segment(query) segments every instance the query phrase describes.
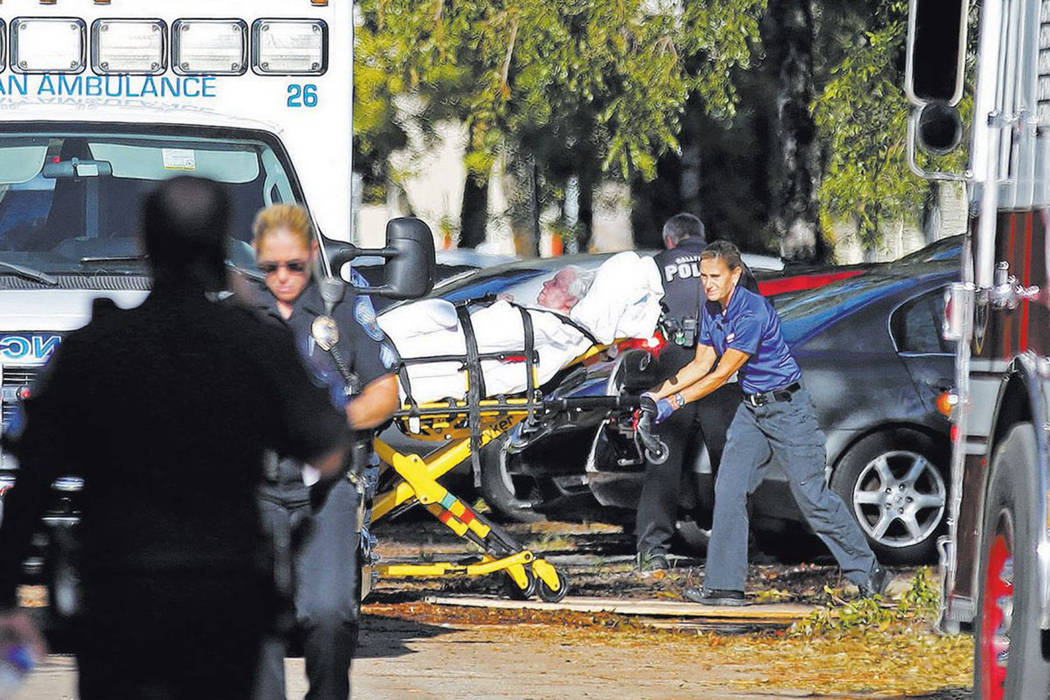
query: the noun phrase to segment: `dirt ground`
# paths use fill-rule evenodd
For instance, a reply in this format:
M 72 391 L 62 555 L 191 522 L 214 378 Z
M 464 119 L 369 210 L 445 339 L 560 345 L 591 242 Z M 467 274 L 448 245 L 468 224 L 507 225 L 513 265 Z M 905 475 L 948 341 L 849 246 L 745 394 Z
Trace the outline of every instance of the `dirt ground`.
M 818 697 L 825 698 L 914 697 L 957 699 L 971 697 L 963 688 L 936 689 L 918 695 L 893 693 L 875 689 L 817 693 L 790 677 L 770 678 L 769 667 L 759 659 L 742 663 L 734 651 L 727 663 L 725 649 L 702 638 L 679 635 L 650 635 L 631 628 L 623 629 L 538 622 L 497 624 L 415 622 L 399 612 L 389 615 L 370 612 L 365 619 L 360 649 L 353 671 L 354 697 L 383 699 L 420 698 L 697 698 L 754 700 L 776 698 Z M 69 656 L 53 656 L 29 680 L 19 700 L 55 700 L 75 697 L 74 661 Z M 288 698 L 302 698 L 306 692 L 301 658 L 287 659 Z
M 765 625 L 698 623 L 694 620 L 617 615 L 461 608 L 426 604 L 425 597 L 437 595 L 500 595 L 500 579 L 491 576 L 478 578 L 394 580 L 380 582 L 365 608 L 370 615 L 363 638 L 363 656 L 354 673 L 364 697 L 387 697 L 371 685 L 373 672 L 388 666 L 403 667 L 389 637 L 404 625 L 419 625 L 421 636 L 401 643 L 410 649 L 426 649 L 426 674 L 396 677 L 406 696 L 452 697 L 429 682 L 432 673 L 449 674 L 450 666 L 432 666 L 434 660 L 449 659 L 456 684 L 466 682 L 465 693 L 481 697 L 564 698 L 588 697 L 693 698 L 848 697 L 968 698 L 972 645 L 967 637 L 945 638 L 934 635 L 929 620 L 921 617 L 900 625 L 882 619 L 849 623 L 843 632 L 798 636 L 784 624 Z M 630 600 L 681 601 L 681 591 L 703 581 L 703 560 L 676 555 L 671 571 L 645 574 L 633 570 L 633 539 L 613 526 L 541 523 L 508 527 L 509 532 L 559 568 L 570 579 L 569 595 Z M 812 557 L 813 542 L 785 542 L 778 549 L 806 552 L 805 561 L 777 560 L 757 552 L 750 568 L 748 595 L 753 603 L 789 602 L 836 608 L 856 593 L 827 555 Z M 377 530 L 383 560 L 454 560 L 472 550 L 440 527 L 411 522 L 384 524 Z M 894 570 L 894 599 L 904 596 L 920 569 Z M 375 665 L 373 646 L 382 647 L 382 663 Z M 944 663 L 929 664 L 931 655 Z
M 841 606 L 854 620 L 804 633 L 778 625 L 704 625 L 693 620 L 598 613 L 474 608 L 429 604 L 428 596 L 471 595 L 497 597 L 502 583 L 497 577 L 381 580 L 365 606 L 360 649 L 353 671 L 354 697 L 366 698 L 806 698 L 908 697 L 950 699 L 969 698 L 970 640 L 938 637 L 920 614 L 889 619 L 890 604 L 854 612 L 840 604 L 852 594 L 833 566 L 818 558 L 817 562 L 754 562 L 748 586 L 752 602 L 787 602 Z M 631 600 L 680 600 L 681 588 L 702 582 L 702 561 L 679 556 L 668 573 L 643 574 L 633 571 L 631 539 L 614 527 L 539 523 L 509 529 L 569 577 L 570 595 Z M 430 521 L 415 519 L 377 527 L 383 561 L 459 559 L 474 550 Z M 73 697 L 74 669 L 71 657 L 54 656 L 31 678 L 20 698 L 38 700 Z M 301 659 L 288 659 L 289 698 L 301 698 L 305 692 Z M 917 570 L 896 571 L 893 597 L 903 599 Z

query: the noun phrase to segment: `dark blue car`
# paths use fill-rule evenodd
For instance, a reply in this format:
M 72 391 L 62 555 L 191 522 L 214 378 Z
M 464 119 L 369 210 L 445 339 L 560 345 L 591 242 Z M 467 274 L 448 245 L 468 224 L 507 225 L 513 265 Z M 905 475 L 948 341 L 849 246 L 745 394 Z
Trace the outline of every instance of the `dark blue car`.
M 949 422 L 937 409 L 938 397 L 952 387 L 954 380 L 954 346 L 941 338 L 945 288 L 960 276 L 956 259 L 945 262 L 893 264 L 823 287 L 774 299 L 786 337 L 800 365 L 827 440 L 829 485 L 845 500 L 882 562 L 898 564 L 932 561 L 936 538 L 944 529 L 948 495 Z M 624 426 L 615 424 L 602 430 L 587 465 L 588 488 L 603 506 L 631 510 L 636 506 L 644 469 Z M 753 523 L 756 529 L 778 529 L 801 518 L 779 468 L 773 464 L 754 497 Z M 714 472 L 702 447 L 697 448 L 694 472 L 683 477 L 682 518 L 709 528 L 713 496 Z M 638 360 L 624 355 L 619 371 L 623 381 L 645 386 L 646 378 L 637 376 Z

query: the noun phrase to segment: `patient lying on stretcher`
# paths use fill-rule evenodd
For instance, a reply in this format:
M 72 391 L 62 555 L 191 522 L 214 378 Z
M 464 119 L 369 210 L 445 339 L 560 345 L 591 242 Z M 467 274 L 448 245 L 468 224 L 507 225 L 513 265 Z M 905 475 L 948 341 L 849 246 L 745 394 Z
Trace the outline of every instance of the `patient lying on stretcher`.
M 568 265 L 558 271 L 548 279 L 543 282 L 540 291 L 535 297 L 534 303 L 529 303 L 527 299 L 519 302 L 514 295 L 505 293 L 497 295 L 499 299 L 525 306 L 539 307 L 555 311 L 567 316 L 571 313 L 572 308 L 586 295 L 596 276 L 596 271 L 588 271 L 573 265 Z
M 539 359 L 536 365 L 536 387 L 542 384 L 594 344 L 607 344 L 618 338 L 648 338 L 654 332 L 659 315 L 662 290 L 659 274 L 653 260 L 627 251 L 611 257 L 592 273 L 568 265 L 545 282 L 537 295 L 527 300 L 500 298 L 492 303 L 469 306 L 470 321 L 480 354 L 500 352 L 520 356 L 525 348 L 525 330 L 520 308 L 525 308 L 533 323 L 533 345 Z M 466 341 L 463 327 L 453 305 L 441 299 L 427 299 L 400 306 L 382 315 L 378 320 L 404 359 L 466 354 Z M 412 399 L 419 403 L 448 398 L 464 398 L 467 393 L 467 374 L 460 360 L 407 364 Z M 486 396 L 511 395 L 527 388 L 525 362 L 486 360 L 482 364 Z

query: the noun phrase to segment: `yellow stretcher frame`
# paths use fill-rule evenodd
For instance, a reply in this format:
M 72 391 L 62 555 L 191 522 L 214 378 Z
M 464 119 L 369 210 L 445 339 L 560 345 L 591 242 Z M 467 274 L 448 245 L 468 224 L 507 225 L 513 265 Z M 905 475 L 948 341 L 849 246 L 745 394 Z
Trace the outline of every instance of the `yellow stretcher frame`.
M 471 457 L 471 434 L 462 435 L 464 428 L 451 427 L 467 417 L 467 402 L 419 404 L 418 411 L 445 411 L 417 418 L 421 424 L 426 420 L 437 434 L 457 435 L 445 445 L 424 457 L 400 453 L 380 439 L 375 439 L 375 450 L 380 459 L 401 477 L 392 487 L 374 498 L 372 520 L 376 522 L 393 511 L 417 502 L 454 533 L 482 548 L 485 552 L 476 562 L 464 565 L 448 562 L 421 564 L 393 564 L 376 566 L 380 577 L 410 577 L 481 576 L 504 572 L 517 588 L 505 587 L 511 595 L 525 599 L 537 592 L 544 601 L 557 602 L 564 597 L 567 586 L 566 578 L 550 564 L 519 544 L 514 538 L 459 499 L 438 482 L 439 478 Z M 507 401 L 485 400 L 481 402 L 480 434 L 477 443 L 479 448 L 498 438 L 527 418 L 531 409 L 542 410 L 542 405 L 525 399 L 511 399 Z M 417 420 L 398 416 L 399 421 Z
M 523 600 L 537 594 L 545 602 L 559 602 L 565 595 L 568 587 L 567 578 L 551 564 L 523 546 L 507 532 L 475 511 L 440 484 L 437 480 L 460 464 L 472 458 L 474 448 L 479 449 L 502 436 L 525 420 L 552 410 L 536 391 L 534 397 L 483 399 L 476 406 L 476 430 L 470 424 L 471 405 L 466 400 L 449 400 L 406 406 L 395 414 L 395 420 L 404 433 L 418 439 L 446 442 L 443 446 L 424 456 L 401 453 L 379 438 L 373 442 L 376 455 L 400 477 L 392 487 L 376 496 L 373 502 L 372 521 L 376 522 L 391 513 L 418 503 L 456 534 L 480 547 L 484 552 L 476 561 L 466 564 L 447 562 L 419 564 L 391 564 L 374 567 L 380 577 L 408 578 L 413 577 L 483 576 L 501 572 L 506 576 L 504 590 L 511 597 Z M 593 347 L 567 365 L 584 364 L 609 347 L 601 344 Z

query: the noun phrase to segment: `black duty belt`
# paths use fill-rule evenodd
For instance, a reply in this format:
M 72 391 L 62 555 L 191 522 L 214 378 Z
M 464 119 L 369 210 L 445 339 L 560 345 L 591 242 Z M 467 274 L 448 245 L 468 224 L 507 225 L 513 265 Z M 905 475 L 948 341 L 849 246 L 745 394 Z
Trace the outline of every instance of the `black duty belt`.
M 775 401 L 790 401 L 793 394 L 800 390 L 802 387 L 800 383 L 796 382 L 785 387 L 762 393 L 748 394 L 744 394 L 744 401 L 752 406 L 757 407 L 762 406 Z

